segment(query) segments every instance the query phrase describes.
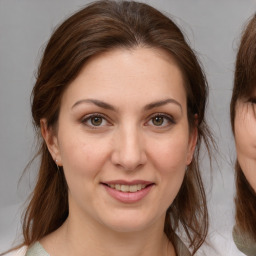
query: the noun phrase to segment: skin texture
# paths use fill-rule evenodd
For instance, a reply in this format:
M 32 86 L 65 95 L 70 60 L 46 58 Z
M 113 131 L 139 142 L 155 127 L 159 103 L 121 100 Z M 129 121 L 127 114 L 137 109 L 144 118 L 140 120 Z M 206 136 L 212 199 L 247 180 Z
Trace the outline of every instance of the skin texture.
M 244 173 L 246 178 L 256 193 L 256 100 L 249 100 L 239 99 L 236 105 L 236 113 L 234 126 L 235 130 L 235 138 L 237 154 L 238 161 Z M 256 93 L 254 93 L 254 98 L 256 97 Z
M 184 87 L 182 73 L 172 57 L 162 50 L 138 47 L 130 50 L 116 49 L 92 58 L 84 67 L 78 76 L 69 86 L 63 95 L 58 123 L 57 131 L 47 127 L 47 120 L 41 119 L 42 134 L 53 157 L 63 169 L 69 188 L 69 217 L 62 227 L 40 241 L 48 252 L 53 256 L 62 251 L 62 255 L 86 255 L 149 255 L 175 255 L 173 248 L 163 232 L 166 209 L 170 206 L 177 194 L 184 178 L 186 165 L 190 165 L 197 139 L 197 130 L 193 128 L 190 133 L 187 117 L 186 93 Z M 133 203 L 127 203 L 121 202 L 109 194 L 103 184 L 116 180 L 130 181 L 143 180 L 153 184 L 145 197 Z M 96 119 L 91 116 L 97 114 Z

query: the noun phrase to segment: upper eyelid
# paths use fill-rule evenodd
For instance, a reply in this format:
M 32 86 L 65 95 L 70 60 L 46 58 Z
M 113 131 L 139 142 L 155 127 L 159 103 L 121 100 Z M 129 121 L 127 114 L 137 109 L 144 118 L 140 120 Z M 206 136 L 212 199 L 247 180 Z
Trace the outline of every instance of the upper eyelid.
M 97 113 L 92 113 L 84 115 L 81 119 L 82 121 L 88 119 L 92 117 L 99 116 L 97 117 L 101 117 L 107 120 L 109 120 L 109 119 L 105 114 L 99 113 L 95 112 Z
M 145 122 L 147 123 L 152 120 L 152 118 L 159 116 L 161 116 L 167 119 L 169 119 L 167 120 L 173 124 L 176 124 L 176 120 L 175 119 L 172 115 L 166 113 L 158 112 L 160 113 L 155 113 L 149 116 L 148 120 Z
M 173 120 L 175 120 L 175 117 L 174 119 L 173 115 L 161 112 L 157 112 L 159 113 L 155 113 L 150 116 L 149 119 L 153 118 L 157 116 L 160 116 L 169 118 Z
M 92 113 L 84 115 L 80 120 L 82 121 L 80 122 L 84 122 L 88 120 L 93 117 L 97 116 L 102 118 L 108 122 L 108 123 L 112 123 L 114 121 L 111 118 L 104 114 L 103 113 L 95 112 L 96 113 Z M 146 119 L 146 123 L 147 123 L 153 118 L 159 116 L 163 117 L 167 119 L 174 124 L 176 123 L 176 119 L 173 116 L 173 115 L 163 112 L 157 112 L 152 114 Z
M 105 115 L 101 113 L 93 113 L 85 115 L 80 119 L 82 123 L 84 123 L 90 119 L 90 118 L 95 117 L 100 117 L 104 119 L 108 124 L 111 124 L 111 122 L 109 118 Z M 95 126 L 96 130 L 97 129 L 101 127 L 103 126 Z M 92 125 L 86 125 L 90 127 L 95 127 Z

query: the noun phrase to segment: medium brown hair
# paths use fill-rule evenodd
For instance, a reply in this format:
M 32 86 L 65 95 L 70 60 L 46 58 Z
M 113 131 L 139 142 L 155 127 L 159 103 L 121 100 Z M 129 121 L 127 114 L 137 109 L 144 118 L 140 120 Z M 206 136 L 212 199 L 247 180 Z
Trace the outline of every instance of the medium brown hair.
M 241 99 L 248 100 L 251 96 L 256 87 L 256 13 L 249 21 L 242 35 L 239 49 L 237 54 L 235 70 L 234 83 L 233 92 L 230 107 L 231 124 L 234 135 L 235 133 L 235 129 L 234 124 L 236 112 L 236 107 L 237 101 Z M 236 214 L 236 225 L 243 231 L 247 233 L 256 241 L 256 195 L 254 191 L 247 180 L 244 174 L 238 161 L 236 161 L 235 171 L 236 173 L 236 194 L 235 198 Z
M 49 127 L 53 127 L 57 124 L 61 100 L 63 93 L 67 87 L 76 77 L 84 65 L 91 57 L 115 48 L 131 49 L 137 47 L 149 47 L 157 49 L 162 49 L 172 56 L 182 70 L 187 98 L 188 118 L 190 129 L 198 128 L 198 141 L 193 159 L 185 175 L 183 183 L 177 196 L 167 211 L 164 231 L 169 239 L 174 243 L 174 233 L 178 226 L 182 226 L 187 236 L 193 256 L 205 240 L 208 229 L 208 214 L 205 193 L 199 170 L 199 154 L 201 142 L 204 141 L 209 151 L 209 139 L 211 135 L 205 120 L 205 110 L 208 93 L 208 87 L 205 76 L 196 56 L 187 43 L 182 33 L 172 20 L 148 5 L 131 1 L 97 1 L 76 13 L 69 18 L 54 32 L 47 45 L 38 70 L 37 80 L 32 93 L 32 114 L 36 130 L 40 137 L 40 119 L 46 118 Z M 30 245 L 60 227 L 68 216 L 67 184 L 63 172 L 56 171 L 56 165 L 49 152 L 45 143 L 41 137 L 39 154 L 41 158 L 38 180 L 33 192 L 32 197 L 25 214 L 23 225 L 24 245 Z

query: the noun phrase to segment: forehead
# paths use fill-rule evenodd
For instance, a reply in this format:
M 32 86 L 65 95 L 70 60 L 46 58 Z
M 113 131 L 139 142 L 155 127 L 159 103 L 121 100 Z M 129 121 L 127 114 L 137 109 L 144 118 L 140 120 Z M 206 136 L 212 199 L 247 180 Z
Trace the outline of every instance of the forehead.
M 153 101 L 167 96 L 175 98 L 181 102 L 186 98 L 186 94 L 184 85 L 184 81 L 181 70 L 172 56 L 163 50 L 151 48 L 138 47 L 131 49 L 115 49 L 98 55 L 91 58 L 84 66 L 74 81 L 68 87 L 63 96 L 63 100 L 69 101 L 73 98 L 78 99 L 82 97 L 97 97 L 103 100 L 112 100 L 117 98 L 128 101 L 134 98 L 140 98 L 140 101 Z

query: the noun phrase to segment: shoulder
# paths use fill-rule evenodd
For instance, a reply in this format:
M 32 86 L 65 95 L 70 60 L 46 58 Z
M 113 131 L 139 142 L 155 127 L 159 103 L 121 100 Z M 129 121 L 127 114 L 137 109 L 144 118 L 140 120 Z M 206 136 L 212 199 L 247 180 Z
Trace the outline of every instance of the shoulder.
M 24 246 L 16 250 L 14 250 L 12 251 L 7 254 L 4 255 L 7 256 L 25 256 L 25 255 L 27 251 L 27 246 Z
M 25 256 L 36 256 L 34 255 L 41 256 L 49 256 L 49 255 L 42 246 L 39 242 L 35 242 L 31 247 L 29 247 L 27 251 Z
M 28 247 L 26 246 L 24 246 L 16 250 L 14 250 L 8 253 L 3 256 L 36 256 L 34 255 L 41 256 L 49 256 L 49 254 L 47 253 L 39 242 L 37 242 Z
M 236 225 L 233 229 L 233 231 L 232 236 L 233 234 L 233 239 L 237 247 L 241 252 L 245 253 L 245 255 L 255 255 L 256 253 L 256 245 L 255 241 L 251 238 L 249 234 L 245 232 L 242 232 Z

